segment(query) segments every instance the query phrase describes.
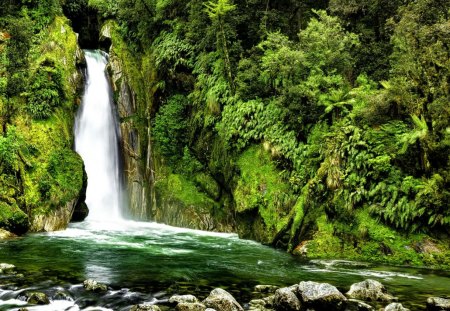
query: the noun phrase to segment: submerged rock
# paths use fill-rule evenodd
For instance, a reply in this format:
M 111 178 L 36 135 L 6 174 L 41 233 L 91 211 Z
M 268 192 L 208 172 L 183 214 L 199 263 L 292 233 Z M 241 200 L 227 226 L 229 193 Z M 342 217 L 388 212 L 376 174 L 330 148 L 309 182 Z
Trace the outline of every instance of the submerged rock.
M 387 311 L 410 311 L 410 309 L 406 308 L 405 309 L 401 303 L 391 303 L 382 310 Z
M 382 301 L 387 302 L 396 301 L 397 298 L 387 293 L 387 291 L 384 285 L 377 281 L 369 279 L 358 283 L 353 284 L 350 289 L 346 294 L 349 298 L 358 299 L 366 301 Z
M 185 302 L 181 302 L 179 303 L 178 303 L 175 309 L 179 311 L 204 311 L 206 310 L 206 306 L 204 304 L 197 302 L 191 303 Z
M 50 301 L 48 297 L 45 293 L 39 292 L 29 292 L 31 293 L 27 293 L 27 301 L 29 304 L 40 305 L 45 305 L 50 303 Z
M 348 299 L 346 303 L 345 311 L 375 311 L 375 308 L 368 304 L 359 300 L 353 299 Z
M 84 288 L 88 291 L 99 292 L 104 292 L 108 290 L 108 289 L 107 285 L 103 284 L 91 279 L 87 279 L 89 280 L 85 280 L 83 283 Z
M 197 298 L 195 296 L 191 295 L 173 295 L 173 296 L 169 298 L 168 302 L 172 304 L 187 303 L 195 303 L 199 302 Z
M 217 289 L 212 290 L 210 294 L 203 302 L 207 308 L 212 308 L 218 311 L 241 311 L 245 310 L 242 307 L 235 299 L 231 294 L 224 290 L 220 288 L 215 288 Z
M 151 305 L 139 304 L 140 305 L 135 305 L 131 307 L 130 311 L 161 311 L 159 307 L 155 305 Z
M 0 263 L 0 274 L 6 274 L 13 273 L 16 267 L 14 265 L 6 263 Z
M 262 293 L 275 293 L 275 291 L 279 288 L 278 286 L 270 285 L 256 285 L 254 288 L 255 292 Z
M 427 310 L 430 311 L 439 311 L 446 310 L 444 311 L 450 310 L 450 299 L 448 299 L 437 297 L 431 297 L 427 299 Z
M 327 283 L 320 283 L 308 281 L 309 282 L 301 282 L 298 287 L 298 293 L 301 298 L 302 302 L 308 307 L 309 307 L 321 310 L 340 310 L 344 308 L 344 303 L 347 299 L 337 288 Z
M 297 311 L 301 310 L 302 305 L 295 293 L 297 288 L 298 287 L 288 287 L 284 288 L 277 289 L 274 296 L 274 306 L 275 310 L 280 311 Z

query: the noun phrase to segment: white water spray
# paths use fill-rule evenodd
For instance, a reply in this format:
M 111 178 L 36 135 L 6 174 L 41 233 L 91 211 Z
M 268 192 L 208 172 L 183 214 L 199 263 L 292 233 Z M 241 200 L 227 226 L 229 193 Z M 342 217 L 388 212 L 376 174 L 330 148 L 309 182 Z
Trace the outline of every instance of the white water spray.
M 99 51 L 84 51 L 87 63 L 87 81 L 81 108 L 77 116 L 75 128 L 75 148 L 84 161 L 88 180 L 86 196 L 86 203 L 90 210 L 88 220 L 104 222 L 121 220 L 121 201 L 122 196 L 119 166 L 119 153 L 118 144 L 119 128 L 114 114 L 111 89 L 105 71 L 107 57 Z

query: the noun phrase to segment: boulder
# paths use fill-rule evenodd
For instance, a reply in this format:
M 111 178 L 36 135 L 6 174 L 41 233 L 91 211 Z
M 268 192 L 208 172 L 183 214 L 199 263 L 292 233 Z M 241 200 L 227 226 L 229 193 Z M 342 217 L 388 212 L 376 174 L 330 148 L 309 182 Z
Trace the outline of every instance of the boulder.
M 107 285 L 103 284 L 91 279 L 87 279 L 89 280 L 85 280 L 83 283 L 84 288 L 88 291 L 99 292 L 104 292 L 108 290 L 108 289 Z
M 173 296 L 169 298 L 168 302 L 171 304 L 188 303 L 195 303 L 199 302 L 197 298 L 195 296 L 191 295 L 173 295 Z
M 226 291 L 220 288 L 215 288 L 217 289 L 212 290 L 210 294 L 203 302 L 207 308 L 211 308 L 220 311 L 243 311 L 242 306 L 237 302 L 233 296 Z
M 39 292 L 29 292 L 31 293 L 27 293 L 26 298 L 27 296 L 27 301 L 29 304 L 38 305 L 46 305 L 50 303 L 50 301 L 48 297 L 45 293 Z
M 8 274 L 13 273 L 16 267 L 14 265 L 6 263 L 0 263 L 0 274 Z
M 368 279 L 358 283 L 353 284 L 350 289 L 346 294 L 349 298 L 358 299 L 366 301 L 380 301 L 389 302 L 396 301 L 397 298 L 387 293 L 387 291 L 383 284 L 374 280 Z
M 301 282 L 298 287 L 298 294 L 301 299 L 302 303 L 309 307 L 321 310 L 340 310 L 346 307 L 344 303 L 347 299 L 337 288 L 327 283 L 320 283 L 308 281 L 309 282 Z
M 387 311 L 410 311 L 410 309 L 406 308 L 405 309 L 401 303 L 391 303 L 382 310 Z
M 295 292 L 296 292 L 297 287 L 288 287 L 284 288 L 281 288 L 275 291 L 274 300 L 273 305 L 274 303 L 274 309 L 278 311 L 297 311 L 301 310 L 302 305 Z
M 346 303 L 345 311 L 375 311 L 375 308 L 359 300 L 353 299 L 348 299 Z
M 206 306 L 204 304 L 197 302 L 192 303 L 184 302 L 179 302 L 175 308 L 175 309 L 179 311 L 204 311 L 206 310 Z
M 430 311 L 437 311 L 446 310 L 444 311 L 450 310 L 450 299 L 448 299 L 437 297 L 431 297 L 427 299 L 427 310 Z
M 161 311 L 159 307 L 155 305 L 154 305 L 138 304 L 140 305 L 135 305 L 131 307 L 130 311 Z
M 254 289 L 255 292 L 262 293 L 275 293 L 275 291 L 279 288 L 278 286 L 268 285 L 256 285 Z
M 10 232 L 0 228 L 0 240 L 1 240 L 9 239 L 14 238 L 18 236 Z

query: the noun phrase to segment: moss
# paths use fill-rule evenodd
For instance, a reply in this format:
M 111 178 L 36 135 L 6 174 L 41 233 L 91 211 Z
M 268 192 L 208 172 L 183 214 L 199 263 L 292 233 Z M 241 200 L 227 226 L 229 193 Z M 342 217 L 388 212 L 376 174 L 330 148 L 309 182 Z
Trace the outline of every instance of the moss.
M 215 203 L 208 195 L 198 190 L 194 183 L 185 177 L 181 175 L 175 174 L 169 174 L 167 181 L 165 194 L 174 198 L 184 205 L 194 207 L 212 209 Z
M 253 146 L 245 151 L 238 159 L 237 164 L 240 170 L 240 177 L 237 182 L 237 185 L 233 193 L 236 204 L 236 212 L 241 213 L 252 210 L 257 210 L 265 225 L 268 230 L 267 235 L 274 234 L 286 225 L 289 219 L 289 213 L 290 209 L 294 203 L 293 196 L 290 191 L 288 183 L 282 180 L 280 173 L 272 162 L 268 153 L 261 146 Z
M 450 262 L 449 258 L 450 250 L 449 246 L 441 242 L 437 242 L 430 251 L 422 251 L 418 249 L 417 245 L 422 245 L 431 238 L 424 234 L 408 234 L 401 233 L 385 225 L 381 224 L 375 219 L 371 217 L 367 210 L 362 209 L 355 212 L 354 223 L 344 223 L 336 221 L 329 221 L 324 214 L 317 219 L 317 230 L 314 234 L 312 240 L 308 242 L 308 258 L 334 259 L 337 258 L 382 263 L 396 265 L 424 266 L 445 269 L 450 266 Z
M 0 201 L 0 227 L 8 231 L 18 234 L 22 234 L 27 231 L 29 226 L 28 221 L 28 216 L 20 209 L 15 204 L 11 205 Z

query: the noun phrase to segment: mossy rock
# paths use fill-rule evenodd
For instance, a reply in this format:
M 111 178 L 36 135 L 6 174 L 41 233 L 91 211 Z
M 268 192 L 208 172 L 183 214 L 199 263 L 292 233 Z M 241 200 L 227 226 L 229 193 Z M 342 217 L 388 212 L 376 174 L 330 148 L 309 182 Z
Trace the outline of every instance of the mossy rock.
M 21 210 L 16 206 L 12 206 L 3 202 L 0 202 L 0 227 L 6 230 L 16 234 L 22 234 L 26 232 L 29 227 L 28 216 Z

